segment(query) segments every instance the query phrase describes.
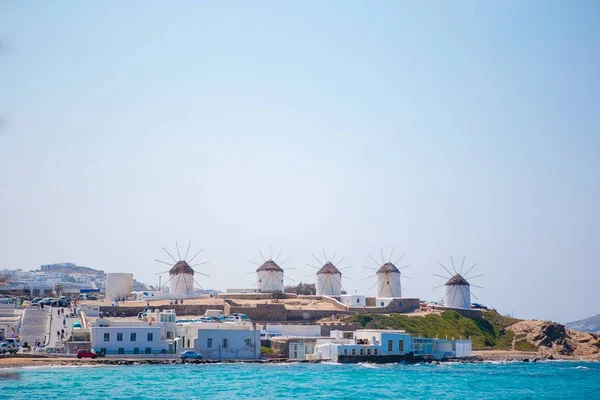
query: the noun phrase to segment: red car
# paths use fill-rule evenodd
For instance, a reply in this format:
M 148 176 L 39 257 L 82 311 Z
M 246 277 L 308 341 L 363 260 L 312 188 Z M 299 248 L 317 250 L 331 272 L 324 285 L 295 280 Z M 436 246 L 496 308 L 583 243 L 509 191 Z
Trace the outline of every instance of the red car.
M 80 349 L 77 353 L 77 357 L 78 359 L 85 358 L 90 358 L 94 359 L 98 357 L 97 356 L 96 352 L 87 350 Z

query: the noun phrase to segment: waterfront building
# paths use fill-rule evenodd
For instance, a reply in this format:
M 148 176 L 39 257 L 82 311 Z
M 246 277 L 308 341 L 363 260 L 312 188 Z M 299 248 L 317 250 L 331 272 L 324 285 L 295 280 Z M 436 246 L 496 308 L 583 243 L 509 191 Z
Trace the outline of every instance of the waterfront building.
M 109 355 L 124 354 L 161 354 L 177 352 L 176 331 L 176 313 L 172 310 L 149 312 L 145 322 L 125 322 L 104 318 L 98 318 L 91 327 L 91 347 L 98 352 Z
M 361 329 L 354 332 L 332 331 L 330 338 L 318 338 L 313 352 L 305 351 L 305 358 L 309 359 L 330 360 L 337 362 L 395 362 L 433 359 L 437 360 L 450 357 L 466 357 L 472 355 L 471 348 L 471 339 L 450 339 L 422 338 L 414 337 L 402 330 L 383 330 Z M 296 342 L 290 342 L 290 357 L 292 353 L 292 346 L 297 346 Z
M 194 350 L 203 355 L 205 359 L 217 360 L 232 359 L 236 360 L 249 359 L 259 359 L 261 351 L 261 331 L 253 327 L 252 323 L 243 322 L 241 323 L 206 323 L 194 324 L 188 327 L 178 327 L 179 332 L 186 331 L 187 335 L 191 335 L 191 329 L 195 329 L 195 337 L 191 341 Z M 186 344 L 190 342 L 190 338 L 182 337 Z

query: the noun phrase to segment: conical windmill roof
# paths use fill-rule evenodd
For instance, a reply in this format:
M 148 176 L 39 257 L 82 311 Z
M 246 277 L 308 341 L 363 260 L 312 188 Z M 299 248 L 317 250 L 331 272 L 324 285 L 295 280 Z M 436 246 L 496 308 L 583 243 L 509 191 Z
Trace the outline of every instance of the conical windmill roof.
M 267 260 L 266 262 L 262 264 L 259 268 L 257 268 L 256 272 L 263 271 L 272 271 L 283 272 L 283 269 L 276 264 L 273 260 Z
M 391 262 L 387 262 L 381 266 L 377 272 L 377 274 L 384 273 L 400 273 L 400 272 L 396 266 L 392 263 Z
M 341 276 L 341 272 L 330 262 L 328 262 L 324 264 L 322 268 L 317 271 L 317 275 L 324 274 L 340 274 Z
M 169 274 L 172 275 L 183 274 L 187 274 L 194 275 L 194 271 L 189 265 L 186 261 L 180 260 L 182 261 L 179 261 L 170 269 Z
M 450 278 L 446 283 L 445 285 L 449 285 L 452 286 L 456 285 L 469 286 L 469 285 L 468 281 L 459 274 L 456 274 Z

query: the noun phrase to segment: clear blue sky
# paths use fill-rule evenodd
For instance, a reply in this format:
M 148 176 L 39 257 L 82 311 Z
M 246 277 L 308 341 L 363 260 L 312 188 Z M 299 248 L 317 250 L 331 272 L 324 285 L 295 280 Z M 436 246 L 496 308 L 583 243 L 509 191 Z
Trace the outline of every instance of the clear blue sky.
M 283 247 L 291 259 L 289 277 L 309 281 L 311 254 L 325 248 L 347 254 L 346 289 L 366 293 L 371 286 L 368 254 L 376 255 L 381 245 L 407 255 L 406 296 L 437 300 L 443 296 L 437 263 L 465 257 L 486 275 L 476 281 L 486 289 L 473 289 L 481 302 L 518 317 L 570 321 L 598 313 L 600 197 L 600 8 L 598 1 L 440 2 L 224 2 L 23 2 L 6 0 L 0 3 L 0 268 L 33 269 L 44 263 L 70 261 L 111 272 L 131 271 L 142 281 L 157 283 L 156 273 L 166 269 L 152 260 L 165 257 L 160 247 L 192 240 L 192 249 L 205 247 L 202 286 L 219 289 L 252 285 L 258 248 Z

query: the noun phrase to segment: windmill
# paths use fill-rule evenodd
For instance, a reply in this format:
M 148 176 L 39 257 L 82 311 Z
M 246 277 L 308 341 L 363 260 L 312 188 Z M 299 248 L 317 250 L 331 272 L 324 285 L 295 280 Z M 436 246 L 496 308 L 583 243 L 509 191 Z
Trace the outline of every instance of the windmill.
M 444 279 L 448 279 L 446 283 L 435 287 L 434 289 L 444 286 L 445 288 L 445 294 L 441 301 L 445 307 L 469 309 L 471 308 L 471 295 L 477 299 L 477 297 L 471 292 L 470 287 L 473 286 L 483 289 L 481 286 L 473 285 L 469 283 L 467 279 L 473 280 L 484 275 L 482 274 L 467 278 L 468 275 L 478 263 L 474 263 L 463 275 L 463 271 L 465 260 L 464 256 L 460 268 L 461 269 L 457 271 L 452 257 L 450 257 L 453 273 L 441 263 L 438 264 L 450 275 L 446 276 L 435 274 L 433 275 Z
M 193 296 L 194 292 L 194 283 L 200 287 L 201 287 L 194 278 L 195 274 L 203 275 L 208 277 L 209 275 L 196 271 L 192 268 L 209 263 L 208 261 L 191 265 L 190 264 L 203 250 L 198 251 L 195 255 L 188 260 L 188 256 L 191 245 L 191 242 L 189 242 L 185 255 L 182 259 L 177 241 L 176 242 L 177 253 L 179 260 L 176 260 L 163 246 L 163 249 L 173 261 L 173 263 L 163 261 L 156 259 L 157 262 L 171 266 L 170 270 L 155 274 L 158 275 L 169 273 L 169 278 L 163 285 L 159 285 L 159 291 L 170 282 L 170 288 L 169 292 L 173 294 L 189 296 Z
M 345 255 L 335 264 L 336 250 L 330 262 L 324 249 L 323 250 L 324 262 L 321 262 L 319 258 L 313 254 L 312 255 L 322 267 L 321 268 L 308 264 L 309 267 L 317 269 L 316 276 L 317 276 L 316 287 L 316 295 L 321 296 L 340 296 L 343 290 L 341 281 L 342 277 L 342 272 L 338 267 L 345 258 Z M 342 269 L 352 268 L 348 266 Z
M 369 279 L 373 277 L 377 279 L 374 285 L 369 290 L 376 286 L 376 298 L 401 298 L 402 294 L 401 275 L 401 270 L 402 270 L 411 266 L 409 264 L 399 268 L 395 266 L 404 258 L 404 254 L 392 264 L 392 258 L 394 250 L 393 246 L 387 261 L 384 255 L 383 249 L 381 246 L 380 251 L 382 260 L 380 265 L 370 254 L 369 257 L 379 268 L 377 269 L 365 266 L 363 268 L 371 269 L 376 271 L 375 275 L 363 279 Z M 411 277 L 403 276 L 408 279 Z
M 256 273 L 257 279 L 255 283 L 260 292 L 275 293 L 284 293 L 284 271 L 280 266 L 292 258 L 291 256 L 283 261 L 278 266 L 277 262 L 283 251 L 281 248 L 277 257 L 273 261 L 272 254 L 272 249 L 269 245 L 269 257 L 267 260 L 260 249 L 258 251 L 263 260 L 263 264 L 260 264 L 253 261 L 249 261 L 253 264 L 257 265 Z

